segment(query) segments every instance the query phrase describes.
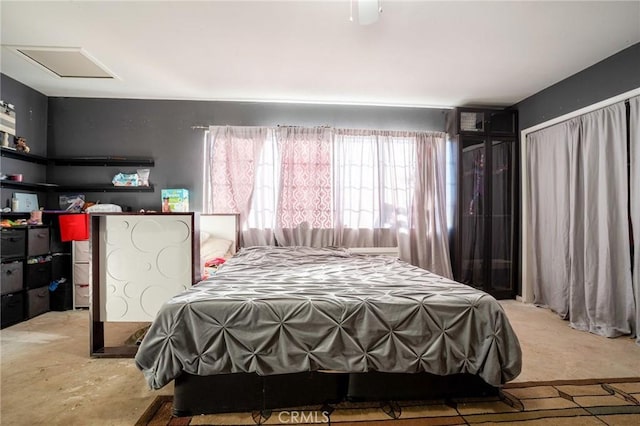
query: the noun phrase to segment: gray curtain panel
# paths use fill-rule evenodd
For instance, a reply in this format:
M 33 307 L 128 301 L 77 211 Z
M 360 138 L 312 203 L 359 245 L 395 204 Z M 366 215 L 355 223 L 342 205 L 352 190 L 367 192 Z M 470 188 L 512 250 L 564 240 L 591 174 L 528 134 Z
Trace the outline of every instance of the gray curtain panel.
M 633 233 L 634 253 L 633 276 L 633 284 L 636 307 L 634 329 L 636 337 L 636 341 L 640 346 L 640 97 L 635 97 L 630 100 L 630 132 L 631 138 L 630 142 L 631 168 L 630 190 L 631 198 L 631 217 Z
M 627 158 L 626 139 L 626 115 L 624 101 L 617 104 L 580 116 L 580 141 L 576 164 L 578 180 L 573 191 L 574 202 L 571 210 L 572 233 L 572 258 L 570 280 L 570 297 L 569 301 L 570 321 L 572 327 L 608 337 L 631 333 L 631 326 L 635 310 L 632 288 L 629 238 Z
M 526 165 L 530 180 L 529 193 L 531 209 L 530 222 L 533 252 L 532 267 L 534 294 L 534 303 L 548 307 L 570 321 L 571 327 L 609 337 L 631 333 L 635 309 L 631 276 L 631 262 L 629 240 L 626 122 L 624 103 L 619 103 L 528 135 L 528 161 Z
M 570 197 L 576 178 L 573 172 L 578 142 L 579 119 L 573 119 L 527 135 L 527 158 L 526 171 L 529 177 L 529 191 L 531 212 L 529 225 L 532 232 L 532 263 L 531 268 L 533 281 L 534 301 L 536 305 L 548 307 L 565 319 L 569 316 L 569 282 L 571 261 L 570 256 Z

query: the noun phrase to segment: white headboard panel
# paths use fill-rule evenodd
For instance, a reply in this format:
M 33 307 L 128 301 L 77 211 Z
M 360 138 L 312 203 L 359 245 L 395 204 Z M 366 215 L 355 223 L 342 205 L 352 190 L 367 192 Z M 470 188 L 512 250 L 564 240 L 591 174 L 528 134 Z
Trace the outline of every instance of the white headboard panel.
M 200 232 L 202 237 L 206 233 L 212 237 L 234 241 L 231 248 L 232 253 L 235 253 L 239 248 L 239 214 L 200 214 Z

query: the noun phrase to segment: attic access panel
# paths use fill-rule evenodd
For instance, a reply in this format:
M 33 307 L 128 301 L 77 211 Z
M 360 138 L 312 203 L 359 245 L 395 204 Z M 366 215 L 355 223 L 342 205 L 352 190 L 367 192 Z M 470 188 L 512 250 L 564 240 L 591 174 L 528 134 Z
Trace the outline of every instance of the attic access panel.
M 87 53 L 80 48 L 65 48 L 14 46 L 9 47 L 29 61 L 62 78 L 98 78 L 113 79 L 114 75 L 110 72 Z

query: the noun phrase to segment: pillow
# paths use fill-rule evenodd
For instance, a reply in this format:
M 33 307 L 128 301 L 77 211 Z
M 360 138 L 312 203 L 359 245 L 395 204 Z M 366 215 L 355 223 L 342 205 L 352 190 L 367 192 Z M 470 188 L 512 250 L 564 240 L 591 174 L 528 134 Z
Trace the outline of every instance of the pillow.
M 233 241 L 220 238 L 211 237 L 201 242 L 200 252 L 202 263 L 203 264 L 208 260 L 213 259 L 218 257 L 223 258 L 231 248 Z

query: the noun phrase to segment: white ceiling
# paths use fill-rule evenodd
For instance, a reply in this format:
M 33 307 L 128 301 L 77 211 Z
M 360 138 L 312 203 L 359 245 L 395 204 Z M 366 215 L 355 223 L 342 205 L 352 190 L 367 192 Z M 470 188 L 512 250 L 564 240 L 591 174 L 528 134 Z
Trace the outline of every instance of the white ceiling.
M 0 67 L 5 74 L 49 96 L 252 101 L 278 101 L 424 106 L 505 105 L 513 104 L 640 41 L 640 1 L 505 2 L 413 1 L 382 0 L 383 11 L 377 23 L 365 27 L 350 21 L 350 1 L 232 1 L 144 1 L 140 2 L 88 1 L 0 1 L 2 53 Z M 111 80 L 65 79 L 52 75 L 8 49 L 7 45 L 54 47 L 81 47 L 119 78 Z

